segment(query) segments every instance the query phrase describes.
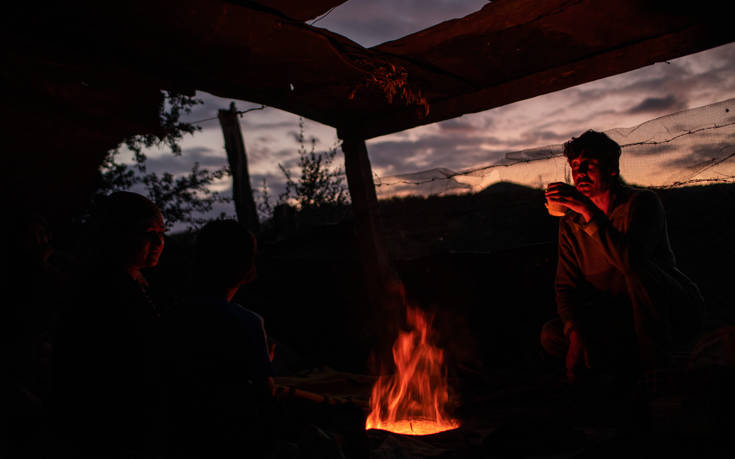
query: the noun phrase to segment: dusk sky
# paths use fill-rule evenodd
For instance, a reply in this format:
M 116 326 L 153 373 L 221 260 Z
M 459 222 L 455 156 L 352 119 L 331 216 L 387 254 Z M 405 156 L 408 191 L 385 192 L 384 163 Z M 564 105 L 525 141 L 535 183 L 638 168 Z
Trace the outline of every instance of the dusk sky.
M 415 172 L 439 167 L 461 170 L 513 151 L 561 143 L 589 129 L 604 130 L 634 126 L 657 117 L 735 97 L 735 44 L 729 44 L 703 52 L 486 111 L 369 140 L 368 149 L 374 173 L 382 177 Z M 449 19 L 462 17 L 480 9 L 486 2 L 482 0 L 350 0 L 313 24 L 334 31 L 368 47 L 404 36 Z M 277 166 L 293 167 L 297 160 L 298 116 L 272 108 L 247 113 L 241 119 L 253 187 L 258 188 L 265 177 L 275 196 L 282 189 L 284 178 Z M 217 119 L 200 123 L 202 130 L 182 141 L 183 156 L 175 157 L 164 151 L 149 151 L 150 170 L 185 173 L 196 160 L 204 167 L 220 167 L 226 163 L 223 138 Z M 198 93 L 204 104 L 197 106 L 185 120 L 194 121 L 215 117 L 218 109 L 227 108 L 231 100 L 218 98 L 206 93 Z M 317 150 L 323 150 L 337 144 L 336 129 L 305 119 L 305 135 L 317 139 Z M 235 101 L 239 111 L 259 106 L 245 101 Z M 223 182 L 218 189 L 227 191 L 230 182 Z

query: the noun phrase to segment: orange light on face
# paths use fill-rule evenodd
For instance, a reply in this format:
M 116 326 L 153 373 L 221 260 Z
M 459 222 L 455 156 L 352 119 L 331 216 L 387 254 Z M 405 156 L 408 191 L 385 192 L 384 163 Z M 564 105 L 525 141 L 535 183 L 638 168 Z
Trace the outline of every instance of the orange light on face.
M 449 401 L 449 392 L 444 365 L 443 351 L 431 344 L 428 339 L 431 332 L 430 323 L 423 312 L 415 308 L 407 307 L 406 316 L 410 331 L 400 332 L 393 346 L 393 356 L 396 368 L 395 375 L 380 376 L 373 387 L 370 402 L 371 412 L 367 418 L 366 429 L 379 429 L 407 435 L 427 435 L 458 428 L 460 423 L 446 414 L 446 407 Z

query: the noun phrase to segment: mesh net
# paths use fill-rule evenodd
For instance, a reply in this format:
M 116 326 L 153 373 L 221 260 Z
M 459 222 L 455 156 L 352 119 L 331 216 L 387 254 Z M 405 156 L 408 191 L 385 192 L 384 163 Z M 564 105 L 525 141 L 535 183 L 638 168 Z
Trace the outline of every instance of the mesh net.
M 621 175 L 627 183 L 639 186 L 669 188 L 698 184 L 735 183 L 735 98 L 650 120 L 635 127 L 611 129 L 605 133 L 622 146 L 622 154 L 620 162 Z M 456 194 L 478 192 L 497 182 L 511 182 L 531 187 L 541 188 L 548 183 L 558 181 L 570 182 L 571 172 L 562 153 L 562 144 L 507 153 L 498 159 L 496 154 L 473 167 L 459 171 L 441 168 L 408 174 L 374 178 L 379 199 L 407 196 L 423 196 Z

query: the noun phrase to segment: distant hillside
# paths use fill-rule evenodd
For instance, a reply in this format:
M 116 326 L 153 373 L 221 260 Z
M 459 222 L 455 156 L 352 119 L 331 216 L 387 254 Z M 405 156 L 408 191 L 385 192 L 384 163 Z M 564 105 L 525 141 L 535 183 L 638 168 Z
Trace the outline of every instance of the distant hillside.
M 476 194 L 421 198 L 403 198 L 381 201 L 380 208 L 389 251 L 396 259 L 407 259 L 446 252 L 485 252 L 510 251 L 531 246 L 556 245 L 558 219 L 549 216 L 544 209 L 543 191 L 509 183 L 497 183 Z M 718 184 L 714 185 L 656 190 L 666 208 L 670 239 L 681 269 L 701 286 L 714 312 L 735 318 L 735 297 L 729 289 L 735 261 L 735 184 Z
M 534 244 L 555 243 L 556 237 L 557 219 L 548 215 L 545 209 L 543 191 L 501 181 L 475 194 L 443 196 L 396 198 L 380 202 L 381 217 L 390 253 L 400 259 L 451 251 L 474 251 L 489 252 Z
M 438 312 L 437 325 L 444 336 L 452 338 L 446 344 L 451 357 L 464 361 L 513 365 L 538 355 L 538 333 L 543 322 L 554 316 L 553 280 L 556 266 L 556 244 L 558 220 L 546 214 L 542 191 L 508 183 L 498 183 L 476 194 L 438 197 L 390 199 L 379 203 L 388 251 L 406 285 L 411 302 Z M 328 363 L 339 368 L 361 370 L 374 346 L 374 336 L 365 325 L 374 314 L 366 300 L 370 293 L 364 290 L 363 273 L 351 217 L 341 223 L 323 226 L 300 226 L 287 237 L 262 241 L 257 281 L 240 295 L 240 301 L 264 315 L 269 332 L 283 343 L 282 357 L 288 355 L 287 349 L 301 358 L 281 358 L 281 363 L 290 368 Z M 735 224 L 735 185 L 713 185 L 658 191 L 667 210 L 670 236 L 681 269 L 700 285 L 713 318 L 735 323 L 735 304 L 731 286 L 735 245 L 732 230 Z

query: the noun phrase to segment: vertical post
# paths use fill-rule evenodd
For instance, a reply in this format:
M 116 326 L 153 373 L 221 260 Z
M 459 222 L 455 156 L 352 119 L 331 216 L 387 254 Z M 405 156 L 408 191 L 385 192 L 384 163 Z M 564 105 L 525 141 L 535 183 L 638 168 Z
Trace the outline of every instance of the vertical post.
M 356 224 L 356 231 L 370 304 L 373 308 L 368 319 L 369 332 L 376 340 L 376 356 L 381 363 L 391 362 L 391 346 L 397 335 L 398 327 L 402 321 L 405 302 L 405 292 L 402 282 L 390 262 L 380 228 L 377 198 L 365 142 L 362 138 L 340 131 L 339 135 L 342 140 L 342 148 L 345 158 L 345 168 Z
M 218 117 L 222 128 L 229 166 L 232 174 L 233 184 L 233 197 L 238 221 L 251 231 L 258 232 L 259 228 L 259 222 L 250 182 L 245 145 L 241 131 L 238 116 L 234 101 L 228 110 L 218 110 Z

